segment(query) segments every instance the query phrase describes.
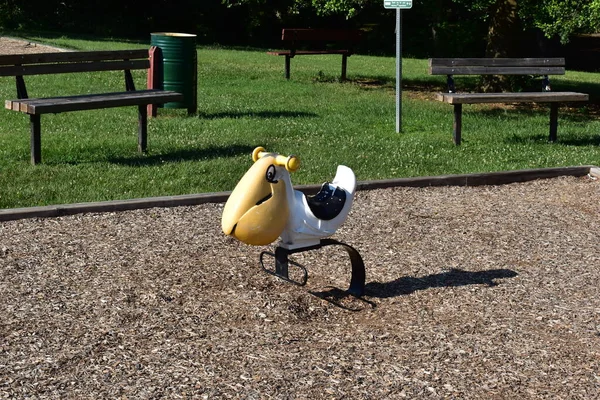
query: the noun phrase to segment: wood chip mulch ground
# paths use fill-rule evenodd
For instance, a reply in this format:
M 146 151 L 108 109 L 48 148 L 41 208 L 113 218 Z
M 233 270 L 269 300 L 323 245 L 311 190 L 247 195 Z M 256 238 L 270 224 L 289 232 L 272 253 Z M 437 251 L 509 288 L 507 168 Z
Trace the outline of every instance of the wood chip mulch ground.
M 260 252 L 273 247 L 250 247 L 224 236 L 220 230 L 221 204 L 0 222 L 0 398 L 35 399 L 472 399 L 592 399 L 600 397 L 600 180 L 567 177 L 499 186 L 384 189 L 358 192 L 350 217 L 335 237 L 360 250 L 367 268 L 367 295 L 360 299 L 343 295 L 349 281 L 349 261 L 344 250 L 330 247 L 294 256 L 294 260 L 308 268 L 310 280 L 301 288 L 262 272 L 258 260 Z

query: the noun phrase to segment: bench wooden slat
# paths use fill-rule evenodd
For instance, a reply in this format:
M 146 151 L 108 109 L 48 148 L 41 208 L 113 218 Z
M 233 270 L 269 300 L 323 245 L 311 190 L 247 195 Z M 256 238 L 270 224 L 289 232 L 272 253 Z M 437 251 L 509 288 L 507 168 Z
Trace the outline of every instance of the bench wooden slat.
M 518 66 L 522 67 L 527 66 L 565 66 L 565 58 L 557 58 L 431 58 L 429 61 L 429 66 L 499 66 Z
M 516 66 L 518 67 L 498 66 L 493 66 L 489 67 L 483 66 L 431 66 L 429 72 L 432 75 L 565 75 L 565 67 L 545 67 L 547 66 L 538 67 Z
M 183 94 L 172 91 L 167 91 L 153 89 L 124 92 L 70 96 L 48 98 L 32 99 L 8 100 L 5 103 L 5 108 L 26 113 L 32 115 L 38 115 L 48 113 L 55 113 L 84 110 L 140 105 L 155 104 L 162 104 L 168 102 L 172 102 L 183 101 Z
M 527 103 L 531 102 L 546 103 L 560 102 L 579 101 L 589 101 L 589 95 L 584 93 L 570 92 L 522 92 L 518 93 L 439 93 L 435 96 L 437 100 L 451 104 L 469 104 L 492 103 Z
M 20 65 L 14 66 L 8 66 L 0 67 L 0 76 L 14 76 L 37 75 L 46 74 L 69 73 L 79 72 L 102 71 L 149 69 L 150 63 L 148 59 L 143 60 L 123 61 L 112 61 L 102 62 L 98 61 L 90 62 L 71 63 L 49 64 Z
M 273 55 L 283 56 L 304 55 L 326 55 L 331 54 L 333 55 L 348 54 L 352 53 L 348 50 L 321 50 L 323 51 L 315 50 L 304 50 L 296 51 L 292 52 L 291 50 L 286 50 L 282 51 L 271 51 L 266 54 Z
M 565 75 L 565 58 L 458 58 L 454 59 L 450 58 L 433 58 L 429 60 L 429 73 L 432 75 Z
M 66 62 L 83 62 L 109 60 L 128 60 L 148 58 L 148 49 L 135 49 L 133 50 L 97 51 L 85 51 L 41 53 L 16 55 L 0 55 L 0 65 L 31 64 Z

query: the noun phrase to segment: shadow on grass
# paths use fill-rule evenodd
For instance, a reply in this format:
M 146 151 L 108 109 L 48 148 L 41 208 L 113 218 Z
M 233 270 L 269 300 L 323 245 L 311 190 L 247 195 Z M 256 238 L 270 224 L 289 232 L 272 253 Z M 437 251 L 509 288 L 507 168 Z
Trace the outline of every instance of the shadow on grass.
M 253 118 L 261 118 L 265 119 L 276 118 L 308 118 L 306 117 L 314 118 L 319 116 L 318 114 L 310 112 L 294 111 L 245 111 L 241 112 L 224 112 L 210 113 L 198 112 L 198 118 L 205 119 L 223 119 L 227 118 L 232 119 L 236 119 L 248 117 Z
M 589 102 L 585 102 L 565 103 L 575 107 L 587 109 L 589 115 L 594 116 L 600 116 L 600 83 L 593 83 L 570 80 L 552 80 L 552 87 L 555 92 L 565 91 L 580 92 L 589 94 Z M 430 77 L 411 79 L 403 79 L 403 88 L 407 90 L 426 93 L 447 91 L 444 77 L 441 81 L 439 77 L 432 76 Z M 466 76 L 456 80 L 456 87 L 458 92 L 479 92 L 480 78 L 476 76 Z M 355 80 L 359 85 L 361 81 L 369 83 L 365 86 L 376 86 L 378 83 L 380 86 L 395 85 L 395 80 L 387 77 L 372 76 L 374 77 L 362 76 Z M 535 85 L 525 90 L 534 92 L 539 91 Z M 521 104 L 519 108 L 525 108 L 529 107 L 533 108 L 533 104 Z
M 224 147 L 211 147 L 200 149 L 182 149 L 170 152 L 146 156 L 142 155 L 138 157 L 119 157 L 109 159 L 109 162 L 129 166 L 147 166 L 158 165 L 166 163 L 172 163 L 210 159 L 225 157 L 231 157 L 243 154 L 251 154 L 255 146 L 243 145 L 233 145 Z
M 582 112 L 573 111 L 567 107 L 567 109 L 559 109 L 557 140 L 556 143 L 567 146 L 600 146 L 600 132 L 585 134 L 572 134 L 561 128 L 561 120 L 573 123 L 579 123 L 583 124 L 589 122 L 591 118 L 589 110 Z M 549 117 L 549 106 L 542 104 L 519 104 L 517 105 L 506 105 L 501 108 L 470 110 L 468 112 L 476 113 L 483 116 L 506 120 L 514 120 L 520 118 L 527 118 L 541 114 Z M 539 133 L 532 134 L 525 137 L 514 135 L 504 140 L 508 143 L 517 144 L 547 144 L 549 139 L 548 135 L 549 123 L 549 118 L 547 123 L 542 126 L 536 127 L 537 132 L 539 127 Z M 600 105 L 598 105 L 598 112 L 600 112 Z M 505 107 L 512 108 L 506 111 Z
M 567 138 L 561 139 L 560 133 L 559 131 L 557 139 L 557 143 L 568 146 L 600 146 L 600 134 L 590 135 L 587 137 Z
M 465 104 L 463 107 L 463 117 L 470 114 L 493 118 L 508 120 L 513 120 L 523 118 L 529 118 L 540 115 L 548 118 L 549 124 L 550 106 L 544 103 L 485 103 L 483 104 Z M 586 123 L 595 117 L 596 111 L 600 117 L 600 104 L 597 105 L 597 110 L 594 109 L 594 105 L 583 103 L 561 103 L 558 112 L 558 121 L 565 120 L 575 123 Z M 448 106 L 450 113 L 453 107 Z
M 551 81 L 553 91 L 569 91 L 586 93 L 590 95 L 590 103 L 595 104 L 600 104 L 600 83 L 593 83 L 570 80 L 567 79 L 561 80 L 556 79 Z M 429 76 L 427 77 L 412 79 L 403 79 L 403 88 L 410 90 L 427 92 L 434 91 L 447 91 L 445 77 Z M 461 76 L 455 80 L 457 92 L 480 92 L 481 79 L 479 76 Z M 365 77 L 357 79 L 378 81 L 382 84 L 395 84 L 395 80 L 388 77 Z M 541 90 L 541 80 L 538 86 L 538 80 L 534 80 L 531 86 L 523 91 L 537 92 Z
M 600 84 L 595 83 L 583 82 L 568 80 L 561 80 L 559 81 L 554 81 L 553 88 L 554 91 L 570 91 L 581 92 L 589 94 L 590 98 L 589 103 L 599 105 L 600 103 Z
M 366 285 L 366 295 L 373 297 L 383 298 L 387 298 L 410 294 L 422 290 L 439 287 L 457 287 L 471 285 L 479 285 L 483 284 L 489 287 L 498 286 L 496 279 L 512 278 L 518 275 L 515 271 L 508 269 L 497 269 L 473 272 L 456 269 L 451 269 L 450 271 L 426 276 L 421 278 L 411 277 L 403 277 L 390 282 L 381 283 L 377 282 L 371 282 Z
M 365 75 L 359 75 L 354 78 L 347 81 L 347 82 L 358 85 L 362 89 L 366 90 L 379 89 L 395 89 L 396 82 L 395 77 L 385 76 L 381 75 L 377 76 Z M 445 90 L 445 84 L 439 78 L 431 77 L 432 78 L 412 79 L 402 78 L 402 88 L 406 90 L 429 93 L 443 91 Z
M 568 146 L 600 146 L 600 134 L 572 137 L 568 134 L 561 135 L 560 129 L 558 130 L 556 142 L 553 144 Z M 504 140 L 508 143 L 515 144 L 549 144 L 549 138 L 548 134 L 536 134 L 526 137 L 516 135 Z

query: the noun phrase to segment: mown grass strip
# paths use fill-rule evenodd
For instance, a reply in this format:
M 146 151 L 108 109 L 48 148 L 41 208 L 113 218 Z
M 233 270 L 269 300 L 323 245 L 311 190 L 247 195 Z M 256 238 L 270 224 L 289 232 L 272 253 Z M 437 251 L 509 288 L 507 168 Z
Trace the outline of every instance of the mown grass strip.
M 137 110 L 133 107 L 49 115 L 42 117 L 42 165 L 29 165 L 29 120 L 22 114 L 2 109 L 0 115 L 0 208 L 24 207 L 227 191 L 232 189 L 251 163 L 250 152 L 259 145 L 284 154 L 293 153 L 302 159 L 302 167 L 292 178 L 295 184 L 316 184 L 332 179 L 338 164 L 346 164 L 354 170 L 358 180 L 369 180 L 600 164 L 599 74 L 568 71 L 565 76 L 553 79 L 553 90 L 572 90 L 590 93 L 591 103 L 560 108 L 558 143 L 547 144 L 548 108 L 541 106 L 482 105 L 463 108 L 463 146 L 457 147 L 452 144 L 452 110 L 448 105 L 433 101 L 434 93 L 443 89 L 444 79 L 427 75 L 427 60 L 404 59 L 403 133 L 395 134 L 394 58 L 353 55 L 348 62 L 348 82 L 339 82 L 340 56 L 301 57 L 294 61 L 292 80 L 284 80 L 282 58 L 267 55 L 265 51 L 198 47 L 198 115 L 189 117 L 185 110 L 159 109 L 159 117 L 149 121 L 148 153 L 140 156 L 136 149 Z M 52 96 L 122 89 L 122 74 L 109 72 L 100 74 L 75 74 L 26 77 L 30 97 Z M 82 50 L 139 48 L 142 44 L 111 40 L 85 40 L 60 37 L 49 40 L 51 44 Z M 0 94 L 3 99 L 15 98 L 14 80 L 0 77 Z M 138 88 L 145 87 L 145 74 L 139 73 L 133 75 Z M 48 39 L 32 36 L 37 42 Z

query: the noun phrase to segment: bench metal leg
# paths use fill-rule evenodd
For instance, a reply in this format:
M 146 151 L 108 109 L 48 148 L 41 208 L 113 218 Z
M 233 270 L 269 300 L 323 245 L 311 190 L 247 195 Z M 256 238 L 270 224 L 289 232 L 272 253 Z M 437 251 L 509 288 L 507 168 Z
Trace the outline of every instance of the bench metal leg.
M 138 152 L 146 152 L 147 148 L 147 105 L 139 105 L 138 108 Z
M 16 86 L 18 99 L 27 99 L 28 97 L 26 86 L 24 81 L 23 76 L 16 76 Z
M 558 103 L 551 103 L 550 106 L 550 125 L 549 138 L 549 142 L 555 142 L 557 139 L 558 116 Z
M 289 80 L 290 78 L 290 63 L 291 57 L 288 55 L 286 55 L 285 58 L 285 78 Z
M 344 81 L 346 80 L 347 70 L 347 57 L 349 57 L 345 54 L 343 54 L 342 57 L 342 67 L 341 76 L 341 80 Z
M 454 104 L 454 111 L 453 134 L 453 140 L 456 146 L 461 145 L 462 118 L 462 104 Z
M 35 165 L 41 162 L 41 130 L 40 115 L 30 115 L 30 122 L 31 144 L 31 164 Z

